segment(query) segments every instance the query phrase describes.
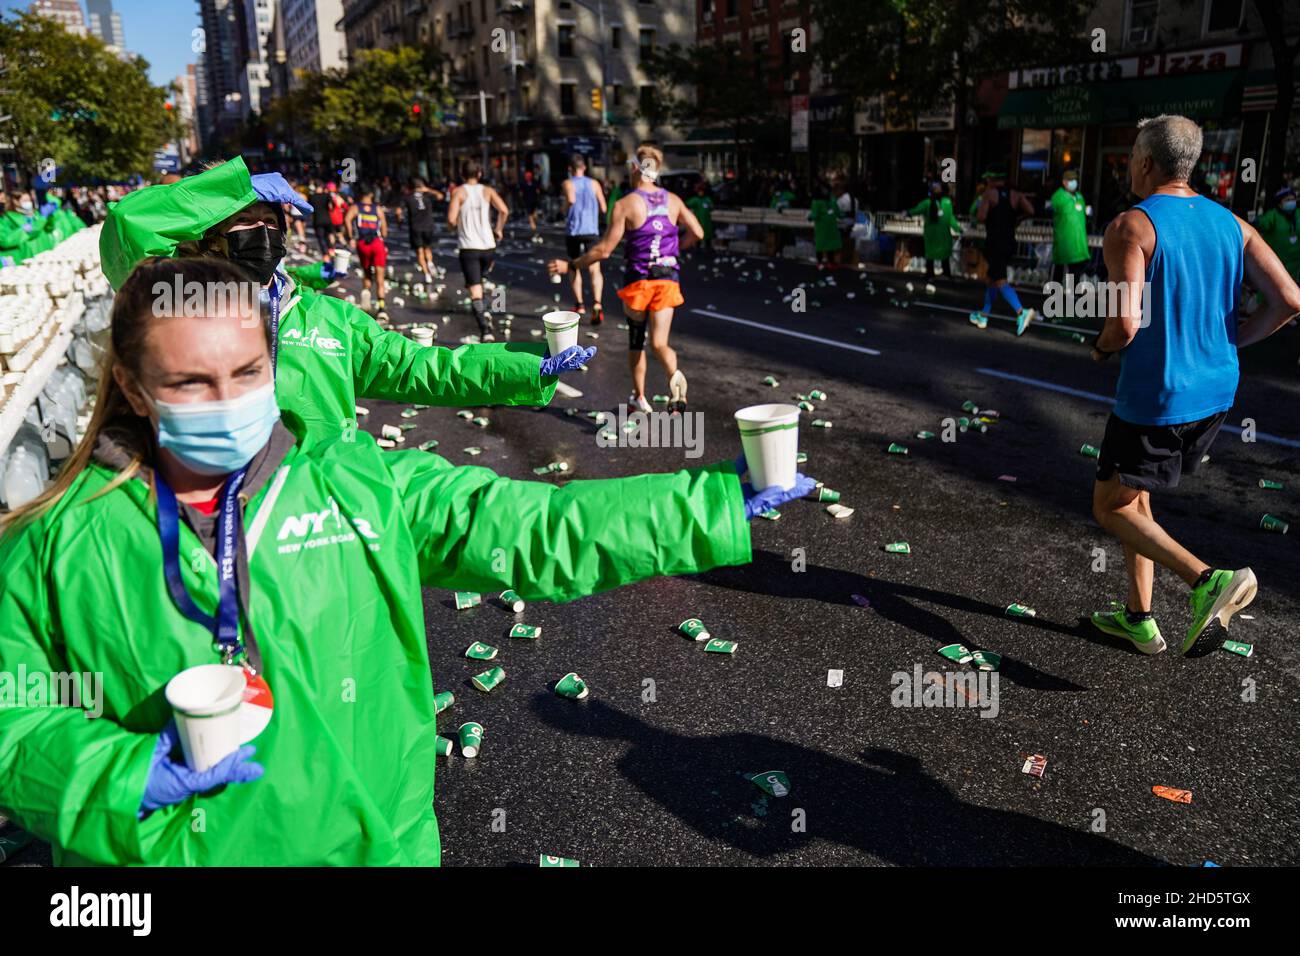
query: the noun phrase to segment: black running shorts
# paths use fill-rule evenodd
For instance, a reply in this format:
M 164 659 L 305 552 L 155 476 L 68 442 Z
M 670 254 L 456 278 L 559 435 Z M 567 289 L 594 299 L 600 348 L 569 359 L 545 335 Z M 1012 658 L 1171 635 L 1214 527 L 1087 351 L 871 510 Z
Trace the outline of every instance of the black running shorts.
M 1195 422 L 1170 425 L 1141 425 L 1130 423 L 1112 414 L 1109 418 L 1100 451 L 1096 476 L 1098 481 L 1106 481 L 1118 474 L 1120 483 L 1129 488 L 1148 491 L 1176 488 L 1183 473 L 1192 474 L 1200 468 L 1202 459 L 1213 443 L 1228 413 L 1224 411 Z

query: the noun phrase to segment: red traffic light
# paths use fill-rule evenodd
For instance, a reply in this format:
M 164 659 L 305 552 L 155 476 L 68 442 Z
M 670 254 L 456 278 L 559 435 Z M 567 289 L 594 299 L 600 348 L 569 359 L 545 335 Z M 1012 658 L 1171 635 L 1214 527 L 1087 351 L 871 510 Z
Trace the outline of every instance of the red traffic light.
M 420 104 L 416 103 L 417 104 L 412 104 L 412 113 L 417 115 L 421 113 L 421 108 Z

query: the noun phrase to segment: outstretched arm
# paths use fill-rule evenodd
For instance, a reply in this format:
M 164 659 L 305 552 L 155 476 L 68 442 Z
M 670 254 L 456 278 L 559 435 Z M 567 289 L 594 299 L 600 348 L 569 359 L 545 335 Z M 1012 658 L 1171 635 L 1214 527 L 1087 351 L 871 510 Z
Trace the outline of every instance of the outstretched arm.
M 1278 257 L 1263 239 L 1255 228 L 1238 217 L 1237 221 L 1242 230 L 1244 245 L 1244 267 L 1247 280 L 1263 297 L 1265 303 L 1238 328 L 1237 345 L 1241 348 L 1263 340 L 1284 326 L 1300 312 L 1300 289 L 1288 273 Z

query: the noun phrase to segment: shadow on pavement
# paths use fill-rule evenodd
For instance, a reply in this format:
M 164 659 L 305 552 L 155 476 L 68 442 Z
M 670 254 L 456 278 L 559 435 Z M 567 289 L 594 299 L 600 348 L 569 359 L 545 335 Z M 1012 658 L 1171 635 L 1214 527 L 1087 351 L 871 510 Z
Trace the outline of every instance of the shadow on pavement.
M 580 706 L 552 695 L 537 694 L 531 707 L 542 722 L 568 733 L 627 741 L 629 748 L 617 765 L 626 779 L 700 835 L 763 859 L 805 847 L 811 839 L 830 841 L 896 865 L 994 866 L 999 865 L 1163 865 L 1162 861 L 1098 835 L 1013 812 L 986 808 L 960 800 L 946 785 L 926 774 L 914 757 L 884 748 L 866 748 L 855 762 L 762 735 L 746 733 L 686 737 L 651 725 L 595 699 Z M 781 769 L 789 776 L 791 792 L 786 798 L 767 798 L 741 774 Z M 806 832 L 792 832 L 792 810 L 806 813 Z
M 945 617 L 917 604 L 921 602 L 998 619 L 1000 627 L 1022 626 L 1073 637 L 1084 636 L 1082 624 L 1072 628 L 1039 618 L 1007 618 L 1005 608 L 979 600 L 926 587 L 865 576 L 860 573 L 811 564 L 806 573 L 792 574 L 786 557 L 770 551 L 755 551 L 751 564 L 715 569 L 698 576 L 703 583 L 772 597 L 813 600 L 856 607 L 850 595 L 857 593 L 869 599 L 871 612 L 935 641 L 936 648 L 957 642 L 975 650 L 981 646 Z M 1004 656 L 1000 670 L 1003 677 L 1020 686 L 1047 691 L 1082 691 L 1088 688 Z

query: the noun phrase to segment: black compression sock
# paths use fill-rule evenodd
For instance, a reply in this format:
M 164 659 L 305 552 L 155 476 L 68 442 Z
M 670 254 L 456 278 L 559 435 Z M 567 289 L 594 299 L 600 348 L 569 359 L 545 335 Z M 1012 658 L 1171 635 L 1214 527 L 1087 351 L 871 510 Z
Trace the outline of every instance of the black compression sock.
M 1153 611 L 1136 612 L 1126 607 L 1125 610 L 1126 617 L 1129 623 L 1138 623 L 1149 619 L 1153 617 Z
M 1202 572 L 1193 586 L 1195 588 L 1201 587 L 1209 581 L 1214 572 L 1213 568 L 1208 568 Z

